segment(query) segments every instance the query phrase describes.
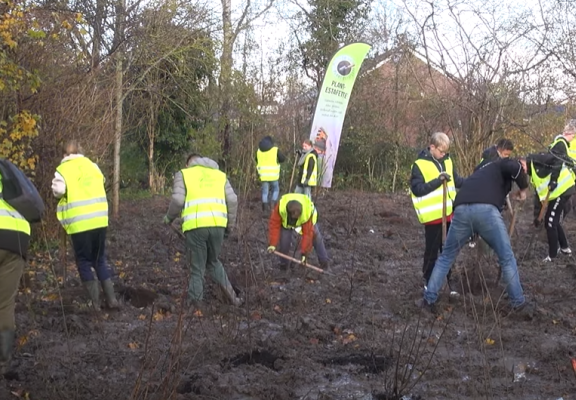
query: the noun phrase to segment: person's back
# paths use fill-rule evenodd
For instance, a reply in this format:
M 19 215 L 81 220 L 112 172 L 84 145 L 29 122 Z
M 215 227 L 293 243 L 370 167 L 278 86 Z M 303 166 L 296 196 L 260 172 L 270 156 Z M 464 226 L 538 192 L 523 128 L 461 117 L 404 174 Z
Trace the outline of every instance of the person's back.
M 207 272 L 220 287 L 232 304 L 239 305 L 243 302 L 235 293 L 219 257 L 226 234 L 232 230 L 235 225 L 237 208 L 237 197 L 224 172 L 220 171 L 217 163 L 211 159 L 193 154 L 186 159 L 186 167 L 175 174 L 174 179 L 172 197 L 167 214 L 164 218 L 164 223 L 169 224 L 180 215 L 182 219 L 182 229 L 186 238 L 186 246 L 190 256 L 189 260 L 191 273 L 188 289 L 188 303 L 198 307 L 203 300 L 204 290 L 204 276 Z
M 18 286 L 25 264 L 25 259 L 28 248 L 30 233 L 30 225 L 23 216 L 5 201 L 2 196 L 3 190 L 2 177 L 0 173 L 0 378 L 8 369 L 15 336 L 15 320 L 14 316 L 15 302 Z
M 274 144 L 273 140 L 271 136 L 266 136 L 260 141 L 256 155 L 257 169 L 261 183 L 262 201 L 262 211 L 266 214 L 269 210 L 269 193 L 272 192 L 271 198 L 272 208 L 278 200 L 279 194 L 279 182 L 281 167 L 279 165 L 285 161 L 285 157 Z
M 527 185 L 527 178 L 520 163 L 516 160 L 505 158 L 490 162 L 478 169 L 464 181 L 454 200 L 454 208 L 462 204 L 491 204 L 501 210 L 512 185 L 512 180 L 516 180 L 520 184 Z

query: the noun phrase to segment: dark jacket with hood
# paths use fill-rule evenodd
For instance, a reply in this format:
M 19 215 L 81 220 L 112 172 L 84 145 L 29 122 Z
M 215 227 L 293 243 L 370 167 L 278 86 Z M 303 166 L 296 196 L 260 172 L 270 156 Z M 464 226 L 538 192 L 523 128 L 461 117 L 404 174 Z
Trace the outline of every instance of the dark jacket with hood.
M 259 143 L 259 150 L 263 152 L 266 152 L 271 150 L 274 146 L 273 139 L 269 136 L 265 136 Z M 277 158 L 277 162 L 279 163 L 283 163 L 286 159 L 284 155 L 278 149 Z M 257 156 L 256 157 L 256 161 L 258 161 Z
M 501 211 L 506 198 L 512 186 L 514 180 L 520 189 L 526 189 L 528 186 L 528 180 L 527 176 L 518 160 L 507 158 L 501 158 L 484 165 L 467 178 L 466 181 L 456 196 L 453 206 L 455 210 L 459 205 L 468 204 L 488 204 L 493 205 Z
M 410 186 L 412 192 L 415 196 L 420 197 L 427 195 L 441 186 L 442 182 L 439 178 L 435 178 L 428 182 L 426 182 L 420 169 L 415 162 L 412 167 Z M 449 154 L 447 154 L 439 160 L 435 159 L 427 148 L 421 151 L 418 156 L 417 160 L 422 159 L 432 161 L 438 170 L 438 175 L 443 172 L 446 172 L 445 161 L 449 158 Z M 455 187 L 458 189 L 463 185 L 465 179 L 457 174 L 455 166 L 453 164 L 453 173 L 451 177 L 454 182 Z M 425 224 L 425 225 L 438 223 L 438 221 L 432 221 Z M 447 220 L 451 221 L 451 214 Z
M 484 150 L 481 156 L 481 160 L 479 164 L 475 167 L 474 171 L 475 171 L 489 162 L 494 161 L 500 158 L 500 156 L 498 153 L 497 146 L 493 145 Z

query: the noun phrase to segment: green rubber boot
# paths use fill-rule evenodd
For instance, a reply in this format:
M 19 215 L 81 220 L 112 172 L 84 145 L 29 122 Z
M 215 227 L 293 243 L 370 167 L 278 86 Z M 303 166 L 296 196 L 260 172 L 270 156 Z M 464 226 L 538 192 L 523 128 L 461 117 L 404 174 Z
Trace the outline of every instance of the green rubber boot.
M 111 309 L 119 309 L 120 307 L 115 295 L 113 283 L 110 279 L 108 279 L 101 282 L 102 287 L 104 294 L 107 307 Z
M 96 311 L 100 311 L 101 310 L 99 296 L 100 298 L 100 289 L 98 283 L 98 281 L 94 280 L 90 280 L 92 281 L 86 281 L 82 283 L 85 287 L 88 293 L 93 307 Z
M 13 330 L 5 330 L 0 332 L 0 378 L 8 371 L 9 365 L 11 358 L 12 353 L 15 334 Z

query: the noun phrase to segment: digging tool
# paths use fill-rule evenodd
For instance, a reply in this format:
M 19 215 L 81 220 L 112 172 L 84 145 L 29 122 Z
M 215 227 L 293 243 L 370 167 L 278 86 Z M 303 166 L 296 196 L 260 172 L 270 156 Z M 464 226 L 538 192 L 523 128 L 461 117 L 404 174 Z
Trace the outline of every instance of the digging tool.
M 170 228 L 179 236 L 183 239 L 186 239 L 184 233 L 182 232 L 177 228 L 174 225 L 170 224 Z
M 512 205 L 510 200 L 508 196 L 506 199 L 507 205 L 510 211 L 512 217 L 508 232 L 509 234 L 510 239 L 512 239 L 516 222 L 517 216 L 517 211 L 519 211 L 515 208 L 512 208 Z
M 546 197 L 542 203 L 541 202 L 541 207 L 537 220 L 539 222 L 539 226 L 534 230 L 531 236 L 527 247 L 523 256 L 522 261 L 525 258 L 533 243 L 533 241 L 540 229 L 541 223 L 549 201 L 550 192 L 549 190 L 546 196 Z
M 296 166 L 300 157 L 299 157 L 297 153 L 295 159 L 293 166 L 288 192 L 290 193 L 292 190 L 292 186 L 294 178 Z
M 303 263 L 299 260 L 297 259 L 274 250 L 273 254 L 275 254 L 282 258 L 289 260 L 296 263 L 313 270 L 324 274 L 333 275 L 333 274 L 320 268 L 314 266 L 307 263 Z
M 517 209 L 513 209 L 510 198 L 507 195 L 506 200 L 507 206 L 510 212 L 512 217 L 508 232 L 510 240 L 512 240 L 512 238 L 514 231 L 517 215 L 518 210 Z M 496 282 L 497 285 L 500 281 L 502 274 L 502 268 L 500 267 L 499 266 Z
M 447 209 L 447 183 L 445 179 L 442 184 L 443 185 L 443 189 L 442 218 L 442 243 L 444 244 L 446 240 L 447 232 L 447 215 L 446 217 Z

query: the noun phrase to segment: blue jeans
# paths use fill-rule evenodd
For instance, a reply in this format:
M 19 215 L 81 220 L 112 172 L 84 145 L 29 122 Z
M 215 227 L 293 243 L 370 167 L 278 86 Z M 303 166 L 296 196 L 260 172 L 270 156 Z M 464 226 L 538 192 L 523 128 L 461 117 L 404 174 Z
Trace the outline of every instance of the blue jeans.
M 525 300 L 519 278 L 516 260 L 512 250 L 507 230 L 502 216 L 497 207 L 487 204 L 465 204 L 456 207 L 451 224 L 443 250 L 434 267 L 423 298 L 430 304 L 436 302 L 440 290 L 448 273 L 460 250 L 467 242 L 474 232 L 479 234 L 482 238 L 495 252 L 498 257 L 504 283 L 512 306 L 516 307 L 522 305 Z
M 279 197 L 279 181 L 277 180 L 275 181 L 267 181 L 261 182 L 262 184 L 262 202 L 264 203 L 268 203 L 269 193 L 270 188 L 272 191 L 272 202 L 277 202 Z

